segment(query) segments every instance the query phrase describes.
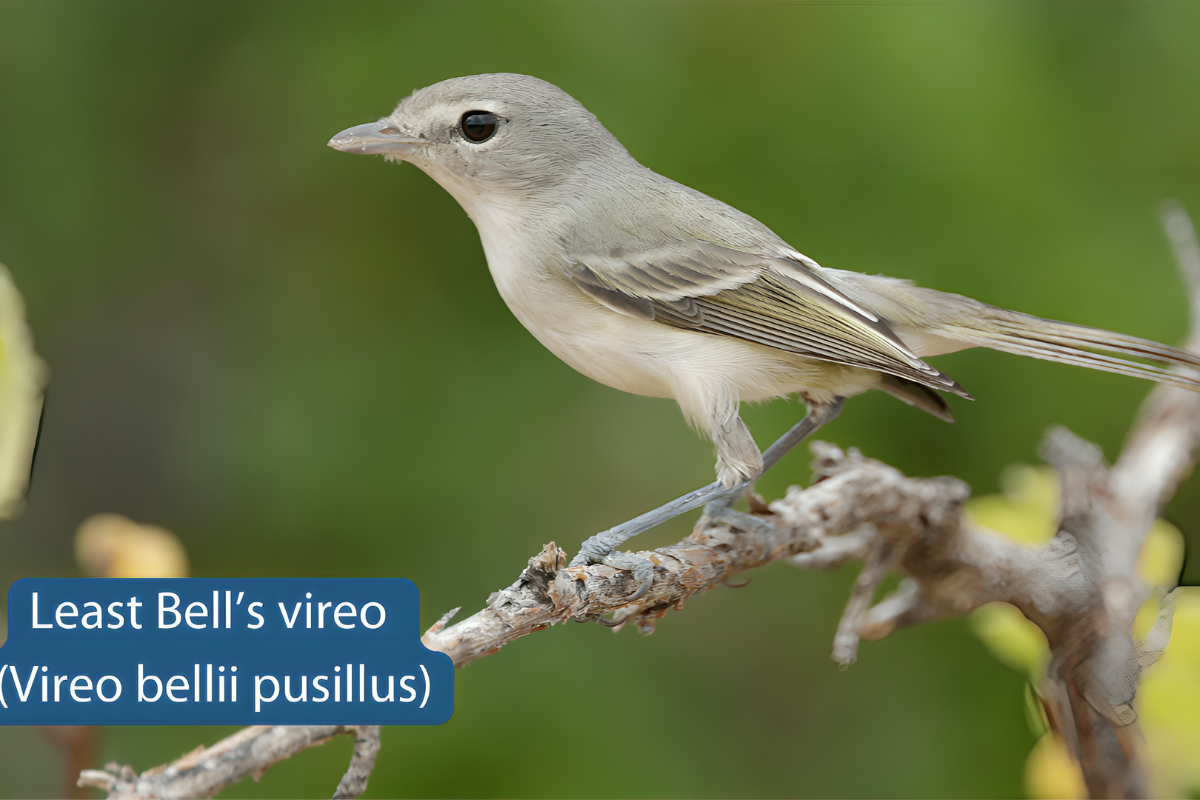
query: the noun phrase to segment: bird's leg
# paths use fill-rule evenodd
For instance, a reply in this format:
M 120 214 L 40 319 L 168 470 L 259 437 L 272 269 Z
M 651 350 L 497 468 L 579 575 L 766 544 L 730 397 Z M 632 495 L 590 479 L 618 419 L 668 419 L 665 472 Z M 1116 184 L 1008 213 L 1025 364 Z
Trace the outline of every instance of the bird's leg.
M 763 469 L 760 477 L 800 443 L 838 416 L 846 398 L 838 397 L 830 404 L 811 405 L 805 417 L 768 448 L 763 454 Z M 705 505 L 704 516 L 710 520 L 724 522 L 743 529 L 755 529 L 766 524 L 756 516 L 732 510 L 732 506 L 742 492 L 752 490 L 753 481 L 736 490 L 712 499 Z
M 594 563 L 602 563 L 621 569 L 630 570 L 639 586 L 628 600 L 637 600 L 645 594 L 653 580 L 653 565 L 645 559 L 628 553 L 616 552 L 615 548 L 637 535 L 668 520 L 701 506 L 707 506 L 706 513 L 709 517 L 726 518 L 725 514 L 736 514 L 729 507 L 738 496 L 752 485 L 753 481 L 746 481 L 733 487 L 728 487 L 716 482 L 688 493 L 662 506 L 585 540 L 570 566 L 584 566 Z M 841 410 L 844 399 L 839 397 L 829 404 L 811 405 L 806 417 L 780 438 L 763 453 L 763 472 L 780 460 L 789 451 L 825 424 L 833 420 Z M 740 518 L 750 515 L 738 515 L 737 523 L 745 522 Z M 761 524 L 757 519 L 750 517 L 757 524 Z

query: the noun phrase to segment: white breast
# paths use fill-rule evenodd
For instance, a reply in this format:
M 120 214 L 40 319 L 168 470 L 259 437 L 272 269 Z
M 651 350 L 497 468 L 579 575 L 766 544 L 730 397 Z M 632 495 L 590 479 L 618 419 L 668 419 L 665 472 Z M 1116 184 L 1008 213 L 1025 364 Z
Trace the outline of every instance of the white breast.
M 656 397 L 673 397 L 675 393 L 656 353 L 662 350 L 664 334 L 679 335 L 657 323 L 628 317 L 598 305 L 566 277 L 562 254 L 556 252 L 558 243 L 549 241 L 538 247 L 528 234 L 527 222 L 501 208 L 491 206 L 471 213 L 479 229 L 489 268 L 499 292 L 516 317 L 542 344 L 571 367 L 593 379 L 623 391 Z

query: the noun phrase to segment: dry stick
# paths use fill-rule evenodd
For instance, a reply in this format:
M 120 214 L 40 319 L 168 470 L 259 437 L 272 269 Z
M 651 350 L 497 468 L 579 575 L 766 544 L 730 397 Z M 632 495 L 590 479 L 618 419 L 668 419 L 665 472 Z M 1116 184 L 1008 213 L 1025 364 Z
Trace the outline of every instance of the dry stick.
M 345 798 L 355 798 L 364 793 L 368 785 L 369 778 L 374 768 L 377 755 L 380 748 L 380 726 L 358 726 L 355 748 L 350 765 L 334 795 L 334 800 L 341 800 Z
M 1096 449 L 1061 430 L 1050 435 L 1046 453 L 1064 481 L 1063 523 L 1054 539 L 1041 548 L 1030 548 L 972 525 L 961 511 L 970 491 L 954 478 L 912 479 L 886 465 L 815 442 L 817 482 L 806 491 L 794 486 L 761 517 L 767 524 L 746 532 L 702 521 L 693 534 L 676 545 L 639 553 L 657 566 L 650 592 L 634 604 L 624 600 L 634 588 L 627 573 L 602 565 L 568 569 L 564 552 L 551 543 L 532 559 L 515 583 L 491 596 L 485 609 L 450 627 L 448 613 L 422 637 L 426 647 L 447 653 L 458 667 L 494 652 L 513 640 L 570 619 L 598 621 L 610 613 L 617 628 L 631 622 L 645 633 L 669 610 L 745 571 L 788 557 L 800 567 L 827 569 L 856 560 L 874 564 L 851 599 L 852 607 L 871 597 L 880 569 L 890 564 L 906 577 L 897 591 L 862 615 L 860 608 L 848 608 L 843 621 L 862 619 L 856 636 L 873 640 L 926 620 L 964 614 L 988 602 L 1010 601 L 1046 632 L 1055 658 L 1042 697 L 1053 725 L 1081 760 L 1092 796 L 1135 796 L 1144 793 L 1132 704 L 1138 674 L 1161 650 L 1169 633 L 1169 615 L 1142 646 L 1132 642 L 1131 619 L 1146 591 L 1136 579 L 1133 566 L 1150 523 L 1190 469 L 1200 444 L 1200 394 L 1160 387 L 1151 394 L 1117 466 L 1105 470 Z M 127 767 L 83 771 L 80 783 L 107 789 L 113 798 L 205 797 L 294 753 L 355 729 L 343 726 L 306 727 L 250 727 L 221 742 L 139 776 Z M 1200 251 L 1183 212 L 1169 206 L 1165 214 L 1192 300 L 1194 326 L 1200 318 Z M 378 743 L 364 735 L 338 797 L 361 791 Z M 837 655 L 844 656 L 855 633 L 848 624 Z M 1200 349 L 1200 333 L 1193 333 L 1191 349 Z
M 982 594 L 1014 604 L 1045 632 L 1053 654 L 1048 677 L 1040 691 L 1052 725 L 1078 759 L 1092 797 L 1134 797 L 1148 794 L 1140 751 L 1142 741 L 1133 702 L 1142 670 L 1158 659 L 1169 635 L 1172 596 L 1166 595 L 1159 621 L 1144 642 L 1134 642 L 1131 623 L 1149 591 L 1135 573 L 1136 561 L 1151 523 L 1191 470 L 1200 447 L 1200 394 L 1157 386 L 1143 406 L 1139 420 L 1116 466 L 1104 468 L 1098 449 L 1060 430 L 1049 435 L 1044 456 L 1059 472 L 1063 493 L 1060 529 L 1048 546 L 1029 552 L 1041 564 L 1024 564 L 1014 571 L 1000 570 L 1002 580 L 1016 582 Z M 871 639 L 925 619 L 963 612 L 962 604 L 974 591 L 944 592 L 947 576 L 969 574 L 968 566 L 982 569 L 989 559 L 971 559 L 951 536 L 937 543 L 940 552 L 905 559 L 902 568 L 914 582 L 911 589 L 875 607 L 862 634 Z M 1200 351 L 1200 251 L 1192 225 L 1177 203 L 1164 206 L 1164 220 L 1189 292 L 1194 327 L 1187 347 Z
M 353 726 L 253 726 L 243 729 L 206 749 L 203 745 L 172 763 L 150 769 L 140 776 L 128 766 L 109 764 L 105 770 L 85 770 L 80 774 L 79 785 L 93 787 L 108 791 L 109 797 L 132 800 L 210 797 L 230 785 L 250 776 L 258 778 L 271 766 L 311 746 L 320 745 L 340 734 L 357 733 Z
M 857 578 L 835 634 L 832 657 L 843 668 L 856 662 L 861 629 L 870 610 L 873 597 L 894 564 L 894 553 L 891 547 L 882 545 L 871 549 Z

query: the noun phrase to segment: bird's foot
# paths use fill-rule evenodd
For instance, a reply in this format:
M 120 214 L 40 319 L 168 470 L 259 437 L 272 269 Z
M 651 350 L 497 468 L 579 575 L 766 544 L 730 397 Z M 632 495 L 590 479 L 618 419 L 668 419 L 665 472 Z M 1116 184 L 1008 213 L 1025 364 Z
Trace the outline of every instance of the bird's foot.
M 646 594 L 653 584 L 655 568 L 653 563 L 642 557 L 631 553 L 620 551 L 613 551 L 602 559 L 602 563 L 615 568 L 630 571 L 637 588 L 625 599 L 629 602 L 634 602 L 640 599 Z
M 576 567 L 599 563 L 617 568 L 631 571 L 638 587 L 628 599 L 631 603 L 645 595 L 653 581 L 654 565 L 642 557 L 622 552 L 616 552 L 616 548 L 634 536 L 683 513 L 702 506 L 709 501 L 726 497 L 735 498 L 749 484 L 742 484 L 731 489 L 723 486 L 719 483 L 714 483 L 689 493 L 660 507 L 594 536 L 585 541 L 569 566 Z
M 582 544 L 579 552 L 570 563 L 570 567 L 579 567 L 599 563 L 630 572 L 638 588 L 626 598 L 630 603 L 636 601 L 645 595 L 653 583 L 655 566 L 648 560 L 635 554 L 614 550 L 615 545 L 605 541 L 606 534 L 612 531 L 592 536 Z

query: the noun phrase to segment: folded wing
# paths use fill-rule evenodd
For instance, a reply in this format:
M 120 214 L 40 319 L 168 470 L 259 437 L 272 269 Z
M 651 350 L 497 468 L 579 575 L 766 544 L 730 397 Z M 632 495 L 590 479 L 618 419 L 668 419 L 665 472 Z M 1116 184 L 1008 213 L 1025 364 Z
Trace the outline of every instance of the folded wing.
M 869 369 L 907 379 L 929 387 L 970 397 L 957 383 L 920 359 L 903 343 L 876 312 L 826 281 L 813 263 L 801 255 L 763 255 L 701 240 L 675 240 L 652 248 L 611 251 L 607 253 L 572 252 L 567 275 L 594 300 L 615 311 L 682 329 L 736 338 L 810 358 Z

